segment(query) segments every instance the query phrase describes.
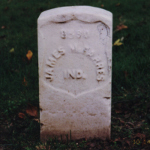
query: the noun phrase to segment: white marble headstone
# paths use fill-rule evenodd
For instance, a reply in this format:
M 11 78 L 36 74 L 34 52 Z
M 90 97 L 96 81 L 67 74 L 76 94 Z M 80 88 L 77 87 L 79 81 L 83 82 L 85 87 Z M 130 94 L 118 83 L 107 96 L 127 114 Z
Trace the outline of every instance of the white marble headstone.
M 71 132 L 72 139 L 91 138 L 99 138 L 103 139 L 110 138 L 111 118 L 111 69 L 112 61 L 111 63 L 112 55 L 112 13 L 103 9 L 86 6 L 74 6 L 68 7 L 57 8 L 42 12 L 38 19 L 38 50 L 39 72 L 39 88 L 40 106 L 41 140 L 45 140 L 49 137 L 62 137 L 65 139 L 66 134 L 70 135 L 70 130 Z

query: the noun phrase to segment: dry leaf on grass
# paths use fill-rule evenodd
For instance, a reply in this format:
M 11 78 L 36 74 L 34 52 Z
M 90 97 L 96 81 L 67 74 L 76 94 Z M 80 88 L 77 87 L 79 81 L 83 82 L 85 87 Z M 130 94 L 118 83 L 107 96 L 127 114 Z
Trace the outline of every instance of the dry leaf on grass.
M 26 110 L 26 113 L 31 116 L 36 117 L 38 116 L 38 111 L 37 107 L 33 106 L 30 104 L 28 104 L 28 106 Z
M 147 143 L 150 144 L 150 140 L 148 140 Z
M 121 25 L 118 25 L 116 30 L 119 31 L 123 29 L 127 29 L 129 27 L 123 24 L 119 24 Z
M 35 117 L 33 120 L 39 123 L 40 122 L 39 119 L 35 119 Z
M 125 21 L 121 21 L 121 22 L 116 28 L 113 33 L 117 32 L 118 31 L 122 31 L 120 30 L 126 29 L 129 27 L 123 24 Z
M 24 118 L 25 116 L 25 114 L 23 113 L 19 113 L 18 116 L 20 118 Z
M 14 52 L 14 48 L 12 48 L 12 50 L 11 48 L 9 52 L 12 53 Z
M 27 52 L 26 56 L 29 61 L 32 59 L 33 54 L 31 50 L 28 50 L 28 54 Z
M 115 46 L 119 46 L 123 44 L 121 41 L 121 39 L 118 39 L 118 41 L 117 39 L 113 45 Z

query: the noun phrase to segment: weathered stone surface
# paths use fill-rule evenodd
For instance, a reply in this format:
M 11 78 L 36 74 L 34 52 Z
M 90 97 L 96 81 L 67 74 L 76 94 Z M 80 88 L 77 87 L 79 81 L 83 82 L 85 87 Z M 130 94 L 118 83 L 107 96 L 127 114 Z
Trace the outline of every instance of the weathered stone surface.
M 111 81 L 112 37 L 112 14 L 109 12 L 103 9 L 86 6 L 74 6 L 72 7 L 65 7 L 48 10 L 41 13 L 38 19 L 38 49 L 39 71 L 39 86 L 40 106 L 41 110 L 40 114 L 41 130 L 41 140 L 44 140 L 48 137 L 53 137 L 57 136 L 59 139 L 61 135 L 65 139 L 66 134 L 70 135 L 70 130 L 71 132 L 72 139 L 89 138 L 99 138 L 103 139 L 110 138 L 111 116 Z

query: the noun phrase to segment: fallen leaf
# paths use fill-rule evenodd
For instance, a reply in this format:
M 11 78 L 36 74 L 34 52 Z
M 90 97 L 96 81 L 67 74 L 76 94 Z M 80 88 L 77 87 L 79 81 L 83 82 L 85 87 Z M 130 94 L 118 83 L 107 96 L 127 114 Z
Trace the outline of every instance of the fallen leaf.
M 20 118 L 24 118 L 25 116 L 25 114 L 23 113 L 19 113 L 18 116 Z
M 39 123 L 40 122 L 39 119 L 35 119 L 35 117 L 33 120 Z
M 28 50 L 28 54 L 27 52 L 26 56 L 29 61 L 32 59 L 33 54 L 31 50 Z
M 129 27 L 123 24 L 127 21 L 126 20 L 122 20 L 122 16 L 120 16 L 119 19 L 120 22 L 119 25 L 117 25 L 116 29 L 112 32 L 114 33 L 123 29 L 127 29 Z
M 120 42 L 121 40 L 119 38 L 118 41 L 117 39 L 113 45 L 115 46 L 119 46 L 123 44 L 124 43 Z
M 23 83 L 22 84 L 26 86 L 27 86 L 27 82 L 24 76 Z
M 12 48 L 12 50 L 11 48 L 9 52 L 12 53 L 14 52 L 14 48 Z
M 129 27 L 123 24 L 119 24 L 121 25 L 118 25 L 116 30 L 119 31 L 123 29 L 127 29 Z
M 33 106 L 30 104 L 28 104 L 28 106 L 26 110 L 26 113 L 31 116 L 36 117 L 37 117 L 38 114 L 37 107 Z
M 150 144 L 150 140 L 148 140 L 147 143 Z

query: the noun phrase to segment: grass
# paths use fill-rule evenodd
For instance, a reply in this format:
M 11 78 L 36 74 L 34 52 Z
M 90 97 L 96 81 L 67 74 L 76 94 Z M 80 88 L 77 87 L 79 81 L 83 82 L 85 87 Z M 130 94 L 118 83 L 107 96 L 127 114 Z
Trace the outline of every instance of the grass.
M 120 149 L 124 147 L 128 149 L 137 149 L 150 147 L 147 141 L 150 140 L 149 127 L 150 129 L 150 81 L 150 49 L 150 13 L 149 9 L 150 5 L 150 1 L 144 0 L 126 0 L 122 1 L 118 0 L 96 0 L 92 1 L 88 0 L 68 0 L 64 1 L 58 0 L 7 0 L 0 0 L 0 80 L 0 126 L 2 130 L 0 132 L 0 142 L 4 149 L 24 149 L 28 150 L 35 149 L 35 146 L 42 145 L 39 141 L 39 124 L 33 117 L 26 114 L 26 118 L 22 119 L 18 117 L 18 112 L 24 112 L 29 103 L 34 106 L 38 107 L 39 103 L 38 79 L 37 38 L 37 19 L 42 11 L 57 7 L 79 5 L 88 5 L 96 7 L 100 7 L 104 4 L 104 9 L 111 11 L 113 14 L 113 30 L 115 30 L 117 25 L 121 22 L 128 26 L 128 28 L 114 33 L 113 38 L 113 42 L 119 38 L 124 37 L 123 46 L 113 46 L 113 71 L 112 94 L 112 141 L 93 140 L 68 141 L 68 143 L 50 139 L 46 145 L 51 145 L 51 149 L 95 149 L 93 148 L 102 149 Z M 136 143 L 138 137 L 136 133 L 144 134 L 146 137 L 146 144 L 142 145 L 142 139 L 140 139 L 140 144 Z M 32 63 L 26 60 L 26 54 L 30 49 L 33 53 Z M 14 47 L 14 52 L 12 53 L 8 52 Z M 27 85 L 24 84 L 24 77 L 27 83 Z M 138 123 L 142 125 L 137 126 Z M 44 145 L 42 149 L 46 148 Z M 116 6 L 117 3 L 120 6 Z

